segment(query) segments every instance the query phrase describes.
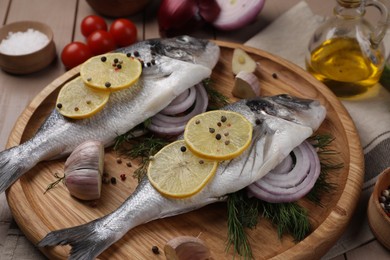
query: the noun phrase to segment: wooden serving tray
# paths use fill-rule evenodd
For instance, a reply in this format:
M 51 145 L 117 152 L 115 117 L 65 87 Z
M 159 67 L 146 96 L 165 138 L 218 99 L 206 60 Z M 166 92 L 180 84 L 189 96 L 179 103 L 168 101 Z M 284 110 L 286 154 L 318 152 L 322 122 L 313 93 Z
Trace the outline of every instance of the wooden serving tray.
M 248 231 L 255 259 L 316 259 L 324 255 L 343 233 L 355 209 L 360 193 L 363 180 L 363 155 L 358 135 L 350 116 L 336 97 L 323 85 L 302 69 L 282 59 L 260 50 L 233 43 L 217 42 L 221 47 L 221 57 L 212 75 L 213 84 L 219 91 L 232 98 L 231 93 L 234 78 L 231 69 L 232 52 L 234 48 L 242 48 L 258 61 L 260 66 L 257 72 L 262 89 L 262 95 L 271 95 L 283 93 L 319 100 L 327 109 L 327 116 L 320 129 L 319 133 L 330 133 L 336 138 L 331 147 L 340 153 L 337 158 L 345 165 L 342 169 L 330 172 L 330 181 L 339 185 L 334 193 L 323 198 L 323 207 L 317 206 L 305 200 L 299 201 L 308 209 L 313 230 L 303 241 L 297 243 L 288 235 L 279 240 L 275 227 L 267 220 L 261 219 L 255 229 Z M 107 150 L 105 158 L 105 169 L 111 175 L 117 177 L 117 185 L 103 185 L 101 198 L 94 206 L 89 202 L 83 202 L 71 197 L 62 183 L 44 195 L 46 186 L 55 180 L 53 173 L 63 174 L 63 166 L 65 159 L 39 163 L 11 187 L 7 190 L 7 199 L 13 215 L 19 226 L 28 238 L 35 244 L 50 231 L 82 224 L 102 216 L 116 209 L 133 191 L 137 184 L 137 180 L 131 177 L 136 165 L 130 168 L 126 165 L 126 159 L 119 165 L 116 160 L 118 156 L 113 150 Z M 214 259 L 233 259 L 233 251 L 226 252 L 227 228 L 227 212 L 225 203 L 217 203 L 192 212 L 177 216 L 153 221 L 130 230 L 125 236 L 100 255 L 99 259 L 165 259 L 164 254 L 155 255 L 151 250 L 152 246 L 158 246 L 161 253 L 166 241 L 179 235 L 200 236 L 210 248 Z M 79 73 L 79 67 L 69 71 L 48 85 L 31 103 L 19 118 L 10 136 L 7 147 L 15 146 L 31 137 L 54 106 L 57 93 L 61 86 Z M 44 254 L 51 259 L 63 259 L 67 257 L 70 246 L 59 246 L 41 249 Z M 121 181 L 119 175 L 125 173 L 128 177 L 125 181 Z

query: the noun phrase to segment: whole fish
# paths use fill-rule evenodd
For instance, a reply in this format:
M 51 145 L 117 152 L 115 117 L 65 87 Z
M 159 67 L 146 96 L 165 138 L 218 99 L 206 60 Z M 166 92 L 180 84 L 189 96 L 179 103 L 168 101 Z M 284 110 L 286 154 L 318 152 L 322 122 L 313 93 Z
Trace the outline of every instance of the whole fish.
M 118 50 L 119 51 L 133 56 L 142 60 L 144 64 L 142 73 L 136 84 L 128 89 L 112 93 L 108 102 L 102 111 L 87 119 L 79 120 L 74 120 L 63 117 L 55 108 L 33 138 L 20 145 L 1 152 L 0 157 L 0 193 L 6 189 L 15 181 L 40 161 L 56 158 L 70 153 L 77 145 L 89 139 L 99 140 L 106 145 L 112 144 L 117 136 L 128 131 L 165 108 L 172 100 L 183 92 L 211 75 L 212 69 L 218 61 L 220 50 L 216 44 L 206 40 L 198 39 L 187 36 L 181 36 L 176 38 L 164 39 L 152 39 Z
M 288 95 L 280 95 L 271 97 L 243 100 L 229 105 L 224 109 L 242 113 L 253 125 L 253 136 L 251 145 L 244 153 L 232 160 L 220 164 L 214 177 L 200 192 L 188 198 L 180 199 L 166 198 L 153 188 L 146 177 L 142 180 L 134 192 L 117 210 L 103 217 L 82 225 L 61 230 L 51 232 L 38 243 L 39 247 L 62 245 L 68 244 L 72 246 L 69 259 L 93 259 L 118 240 L 131 229 L 144 223 L 157 219 L 180 214 L 199 208 L 208 204 L 224 200 L 227 194 L 240 190 L 262 177 L 278 164 L 298 145 L 313 134 L 325 117 L 327 110 L 317 101 L 294 98 Z

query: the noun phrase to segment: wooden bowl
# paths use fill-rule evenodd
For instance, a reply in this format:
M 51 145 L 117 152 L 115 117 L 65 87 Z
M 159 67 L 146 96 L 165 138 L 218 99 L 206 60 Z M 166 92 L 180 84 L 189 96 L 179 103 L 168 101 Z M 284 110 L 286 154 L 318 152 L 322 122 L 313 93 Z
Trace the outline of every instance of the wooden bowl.
M 390 249 L 390 217 L 386 215 L 385 211 L 380 205 L 379 198 L 383 190 L 387 189 L 390 185 L 390 168 L 388 168 L 380 174 L 375 185 L 374 190 L 369 200 L 368 207 L 368 213 L 367 211 L 368 216 L 369 226 L 379 242 L 385 246 L 386 248 Z
M 98 13 L 102 15 L 115 18 L 129 16 L 137 13 L 144 9 L 149 2 L 149 0 L 86 0 L 89 5 L 93 9 Z
M 0 52 L 0 66 L 3 70 L 13 74 L 26 74 L 38 71 L 46 67 L 53 61 L 56 56 L 56 50 L 55 45 L 53 39 L 53 33 L 50 27 L 40 22 L 34 21 L 20 21 L 6 25 L 0 29 L 0 42 L 8 36 L 10 32 L 24 32 L 31 28 L 31 29 L 42 32 L 44 34 L 49 38 L 49 42 L 44 46 L 38 50 L 27 54 L 15 55 L 11 54 L 7 54 Z

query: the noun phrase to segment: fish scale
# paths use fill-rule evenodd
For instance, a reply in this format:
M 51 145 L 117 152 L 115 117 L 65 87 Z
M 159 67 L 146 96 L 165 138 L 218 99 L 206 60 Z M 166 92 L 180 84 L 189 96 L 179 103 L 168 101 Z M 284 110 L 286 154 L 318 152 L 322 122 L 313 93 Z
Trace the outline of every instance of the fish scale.
M 321 124 L 326 115 L 326 109 L 317 101 L 296 98 L 286 95 L 277 96 L 238 101 L 224 108 L 242 114 L 252 123 L 254 130 L 250 147 L 239 156 L 233 159 L 220 164 L 214 176 L 199 193 L 187 198 L 177 199 L 165 197 L 154 188 L 146 177 L 142 180 L 135 190 L 123 203 L 118 209 L 103 217 L 83 225 L 50 232 L 38 243 L 38 247 L 52 246 L 68 244 L 72 246 L 68 259 L 93 259 L 122 237 L 131 229 L 139 225 L 158 219 L 176 215 L 191 211 L 209 204 L 225 200 L 228 194 L 242 189 L 259 179 L 275 167 L 297 146 L 313 134 Z

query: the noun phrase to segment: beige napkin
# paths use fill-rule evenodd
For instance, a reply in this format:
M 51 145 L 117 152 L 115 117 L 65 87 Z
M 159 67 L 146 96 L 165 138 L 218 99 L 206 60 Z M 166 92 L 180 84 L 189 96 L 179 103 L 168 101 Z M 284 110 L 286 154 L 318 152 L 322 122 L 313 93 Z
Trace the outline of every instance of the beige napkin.
M 328 259 L 343 253 L 359 246 L 373 239 L 373 235 L 367 223 L 366 214 L 367 203 L 377 176 L 381 171 L 390 166 L 390 158 L 388 149 L 390 146 L 390 93 L 378 84 L 376 95 L 356 101 L 342 101 L 353 119 L 359 134 L 365 156 L 365 181 L 361 199 L 357 211 L 354 216 L 347 231 L 323 259 Z M 310 39 L 316 29 L 326 18 L 320 16 L 312 13 L 306 2 L 302 1 L 282 15 L 270 25 L 244 44 L 267 51 L 286 59 L 304 68 L 305 68 L 304 61 L 307 48 Z M 390 34 L 388 32 L 384 41 L 386 50 L 390 50 Z

